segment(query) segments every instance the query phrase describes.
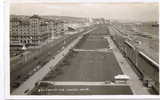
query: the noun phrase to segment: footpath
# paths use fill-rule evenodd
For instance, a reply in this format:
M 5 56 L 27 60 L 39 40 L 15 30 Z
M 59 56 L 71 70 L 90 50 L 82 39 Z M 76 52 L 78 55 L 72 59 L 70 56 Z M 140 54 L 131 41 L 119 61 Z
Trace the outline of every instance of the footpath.
M 122 71 L 124 74 L 129 76 L 130 78 L 130 80 L 128 80 L 128 83 L 130 87 L 132 90 L 133 94 L 138 95 L 150 95 L 150 94 L 147 88 L 143 86 L 142 82 L 141 82 L 136 74 L 126 60 L 120 52 L 119 50 L 112 40 L 111 37 L 107 37 L 107 39 L 111 48 L 112 48 L 112 50 L 120 66 Z M 114 32 L 113 30 L 112 32 Z M 111 32 L 110 34 L 112 34 Z
M 71 43 L 61 52 L 54 57 L 56 58 L 50 61 L 45 65 L 38 71 L 34 74 L 28 79 L 23 83 L 16 89 L 10 94 L 13 95 L 25 95 L 29 94 L 31 90 L 35 87 L 35 84 L 44 78 L 47 74 L 49 72 L 53 69 L 54 69 L 54 68 L 59 62 L 60 61 L 64 58 L 64 56 L 68 54 L 71 48 L 72 49 L 78 42 L 79 44 L 79 41 L 83 38 L 83 34 L 84 35 L 94 30 L 95 29 L 92 29 L 90 30 L 86 32 L 85 32 Z

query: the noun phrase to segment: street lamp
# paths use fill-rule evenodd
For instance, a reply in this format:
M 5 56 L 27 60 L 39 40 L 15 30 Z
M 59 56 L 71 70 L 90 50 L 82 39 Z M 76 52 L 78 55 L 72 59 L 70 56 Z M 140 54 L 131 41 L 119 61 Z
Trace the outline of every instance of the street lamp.
M 66 41 L 65 40 L 66 38 L 64 36 L 64 40 L 62 49 L 66 48 L 65 47 Z
M 22 50 L 26 50 L 27 49 L 25 45 L 23 44 Z

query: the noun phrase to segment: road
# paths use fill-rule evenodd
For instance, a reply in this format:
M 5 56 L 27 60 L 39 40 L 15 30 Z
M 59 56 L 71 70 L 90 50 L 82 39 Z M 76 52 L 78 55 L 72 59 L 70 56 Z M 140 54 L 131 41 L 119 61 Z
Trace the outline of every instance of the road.
M 80 35 L 81 35 L 82 32 L 77 34 L 71 35 L 69 35 L 61 38 L 55 42 L 53 41 L 52 45 L 51 43 L 46 46 L 44 47 L 46 48 L 41 48 L 46 50 L 44 52 L 46 53 L 43 53 L 37 57 L 33 60 L 28 62 L 29 63 L 24 64 L 20 64 L 22 65 L 20 66 L 16 69 L 10 73 L 11 87 L 11 93 L 14 88 L 15 90 L 15 84 L 20 84 L 22 83 L 32 75 L 34 74 L 34 69 L 38 66 L 40 66 L 39 69 L 44 65 L 51 59 L 61 51 L 62 51 L 62 48 L 65 47 L 70 43 L 76 38 Z M 65 43 L 64 45 L 64 41 L 65 39 Z
M 95 51 L 93 50 L 102 49 L 109 49 L 110 47 L 109 43 L 108 42 L 104 37 L 109 35 L 109 33 L 106 25 L 100 25 L 96 27 L 96 29 L 85 36 L 83 38 L 79 43 L 79 44 L 75 46 L 75 49 L 79 49 L 79 51 L 74 51 L 68 54 L 65 58 L 61 63 L 57 65 L 55 71 L 51 71 L 43 80 L 44 81 L 50 81 L 55 82 L 53 81 L 67 82 L 71 81 L 76 82 L 100 82 L 109 81 L 113 82 L 114 80 L 114 76 L 118 75 L 119 74 L 123 74 L 123 73 L 112 51 L 108 52 L 104 51 L 104 52 Z M 71 86 L 64 86 L 58 86 L 60 85 L 52 86 L 49 85 L 45 87 L 39 87 L 31 94 L 39 94 L 37 89 L 43 88 L 45 90 L 45 88 L 53 89 L 59 89 L 54 91 L 48 92 L 47 90 L 45 91 L 39 93 L 41 94 L 54 95 L 58 95 L 61 93 L 63 95 L 69 95 L 73 94 L 78 95 L 84 95 L 91 94 L 95 95 L 102 94 L 132 94 L 132 91 L 129 86 L 123 86 L 125 87 L 119 86 L 110 86 L 112 87 L 104 86 L 85 86 L 80 85 L 76 86 L 74 84 Z M 80 88 L 87 88 L 91 91 L 79 92 Z M 65 90 L 69 90 L 67 89 L 78 89 L 77 92 L 73 91 L 65 91 Z M 57 90 L 61 89 L 59 90 L 64 89 L 62 93 Z

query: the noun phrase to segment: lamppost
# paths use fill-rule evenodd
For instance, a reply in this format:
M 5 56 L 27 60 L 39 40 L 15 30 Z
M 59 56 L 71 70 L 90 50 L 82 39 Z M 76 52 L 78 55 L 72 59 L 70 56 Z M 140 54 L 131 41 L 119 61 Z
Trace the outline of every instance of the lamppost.
M 64 37 L 63 45 L 62 49 L 66 48 L 65 47 L 66 41 L 65 39 L 67 38 Z
M 24 51 L 27 49 L 24 43 L 22 49 Z
M 24 51 L 28 48 L 26 48 L 25 44 L 23 44 L 22 51 Z M 22 53 L 22 56 L 24 56 L 24 65 L 26 61 L 26 58 Z

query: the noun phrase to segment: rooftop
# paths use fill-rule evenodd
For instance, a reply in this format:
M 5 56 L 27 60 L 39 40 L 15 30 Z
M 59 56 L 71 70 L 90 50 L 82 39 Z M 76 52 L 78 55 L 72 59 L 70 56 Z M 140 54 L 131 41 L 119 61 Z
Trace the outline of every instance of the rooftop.
M 19 18 L 15 17 L 11 18 L 10 19 L 11 22 L 16 22 L 21 21 Z
M 29 18 L 34 18 L 41 19 L 41 17 L 37 15 L 34 15 Z

